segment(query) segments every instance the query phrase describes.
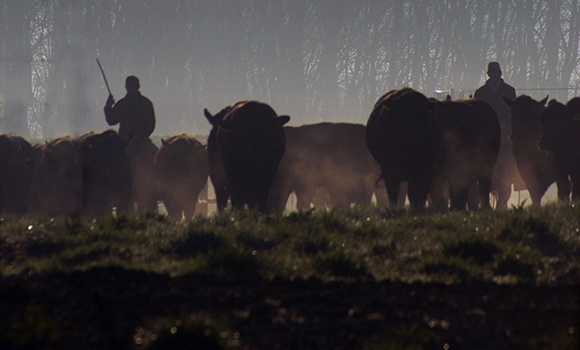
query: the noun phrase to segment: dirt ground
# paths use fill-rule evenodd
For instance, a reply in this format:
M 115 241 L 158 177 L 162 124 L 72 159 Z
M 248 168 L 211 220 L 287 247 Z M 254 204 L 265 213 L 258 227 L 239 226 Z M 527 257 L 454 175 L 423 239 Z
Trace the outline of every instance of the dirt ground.
M 178 319 L 188 315 L 207 315 L 223 321 L 229 328 L 229 345 L 241 349 L 539 349 L 578 349 L 580 333 L 580 285 L 538 287 L 530 285 L 502 286 L 487 284 L 454 285 L 363 281 L 323 283 L 319 280 L 276 280 L 271 282 L 239 280 L 218 281 L 198 276 L 181 276 L 177 278 L 139 271 L 127 271 L 120 268 L 94 268 L 83 272 L 3 277 L 0 286 L 0 348 L 87 349 L 137 349 L 142 347 L 136 339 L 155 319 L 170 318 Z

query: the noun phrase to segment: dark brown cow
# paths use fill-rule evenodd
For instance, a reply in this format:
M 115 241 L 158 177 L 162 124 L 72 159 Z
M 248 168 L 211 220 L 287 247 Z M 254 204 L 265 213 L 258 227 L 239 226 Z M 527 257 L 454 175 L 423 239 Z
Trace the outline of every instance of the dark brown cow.
M 184 214 L 185 218 L 190 218 L 194 215 L 199 194 L 205 185 L 209 174 L 208 163 L 205 146 L 193 136 L 182 134 L 170 138 L 166 140 L 162 140 L 162 145 L 159 149 L 155 157 L 154 167 L 158 185 L 160 197 L 164 204 L 169 215 L 180 220 Z
M 28 194 L 37 158 L 33 148 L 30 143 L 23 138 L 15 134 L 2 134 L 0 137 L 0 213 L 5 214 L 16 214 L 21 215 L 26 212 L 26 198 Z
M 410 88 L 403 88 L 388 92 L 376 103 L 367 123 L 366 134 L 366 144 L 372 156 L 380 166 L 382 171 L 381 177 L 384 179 L 388 195 L 391 203 L 396 203 L 399 192 L 401 182 L 408 181 L 408 195 L 411 205 L 415 208 L 424 208 L 426 200 L 434 178 L 434 160 L 435 152 L 434 148 L 436 136 L 434 115 L 430 112 L 430 103 L 424 95 Z
M 309 209 L 316 195 L 317 189 L 324 187 L 328 192 L 332 207 L 344 208 L 353 203 L 366 204 L 370 202 L 373 192 L 377 192 L 377 200 L 384 198 L 384 189 L 376 187 L 375 183 L 380 174 L 380 168 L 374 160 L 366 147 L 365 138 L 366 129 L 364 125 L 347 123 L 319 123 L 295 127 L 285 126 L 284 130 L 286 135 L 286 148 L 285 153 L 280 163 L 269 197 L 269 206 L 271 211 L 283 212 L 289 195 L 294 191 L 297 197 L 297 209 L 302 210 Z
M 540 148 L 549 151 L 554 157 L 560 170 L 570 178 L 572 185 L 572 197 L 575 201 L 580 199 L 580 97 L 575 97 L 568 101 L 565 105 L 554 100 L 550 101 L 548 107 L 542 112 L 541 121 L 543 128 L 543 136 L 539 143 Z
M 30 211 L 48 215 L 71 216 L 79 216 L 82 211 L 82 155 L 82 144 L 78 139 L 68 136 L 58 138 L 46 143 L 41 149 L 40 159 L 34 172 L 31 188 L 27 200 Z
M 131 211 L 132 172 L 130 163 L 126 153 L 128 142 L 113 130 L 108 130 L 98 133 L 92 132 L 84 135 L 79 138 L 83 145 L 82 151 L 83 173 L 83 214 L 93 216 L 104 216 L 111 215 L 113 207 L 117 207 L 117 213 Z
M 478 185 L 481 207 L 485 209 L 491 208 L 489 198 L 492 176 L 499 152 L 501 136 L 501 129 L 495 112 L 490 105 L 483 101 L 475 99 L 467 99 L 455 101 L 448 100 L 443 102 L 432 101 L 433 109 L 436 113 L 437 139 L 440 144 L 436 147 L 437 151 L 435 160 L 436 165 L 434 186 L 430 194 L 435 206 L 448 207 L 442 195 L 442 186 L 444 180 L 448 183 L 451 208 L 456 209 L 465 209 L 470 189 L 474 183 Z
M 215 129 L 215 138 L 208 139 L 208 143 L 217 141 L 217 147 L 227 182 L 227 190 L 230 194 L 233 208 L 240 208 L 246 205 L 250 208 L 263 212 L 267 212 L 267 197 L 279 163 L 284 153 L 285 145 L 285 138 L 283 125 L 291 119 L 287 116 L 277 116 L 275 111 L 269 105 L 255 101 L 242 101 L 234 105 L 221 120 L 216 122 L 216 118 L 208 118 Z
M 547 152 L 539 149 L 538 145 L 543 133 L 540 118 L 548 97 L 540 101 L 537 101 L 530 97 L 522 94 L 513 101 L 504 97 L 504 100 L 511 110 L 512 120 L 512 131 L 511 140 L 513 144 L 513 152 L 518 168 L 519 173 L 524 181 L 529 192 L 533 205 L 541 205 L 541 199 L 551 184 L 556 182 L 558 189 L 558 197 L 566 200 L 569 196 L 570 186 L 566 174 L 561 171 L 558 167 L 554 157 Z

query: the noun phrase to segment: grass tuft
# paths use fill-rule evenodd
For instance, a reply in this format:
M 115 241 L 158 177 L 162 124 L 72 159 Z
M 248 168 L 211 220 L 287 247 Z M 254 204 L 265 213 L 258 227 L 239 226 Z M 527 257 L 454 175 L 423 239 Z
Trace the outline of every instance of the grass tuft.
M 470 260 L 475 262 L 480 265 L 484 265 L 493 261 L 496 254 L 500 253 L 500 249 L 495 244 L 479 239 L 475 239 L 470 241 L 463 241 L 445 245 L 444 252 L 445 256 L 449 257 L 452 256 L 456 256 L 466 260 Z

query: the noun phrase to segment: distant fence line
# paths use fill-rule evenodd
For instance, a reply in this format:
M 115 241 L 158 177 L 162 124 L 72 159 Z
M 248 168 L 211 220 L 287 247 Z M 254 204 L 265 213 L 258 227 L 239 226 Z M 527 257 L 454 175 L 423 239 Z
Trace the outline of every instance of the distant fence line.
M 455 89 L 448 90 L 434 90 L 434 97 L 438 99 L 445 99 L 449 95 L 453 99 L 459 98 L 458 99 L 471 97 L 476 90 L 477 89 L 460 89 L 456 96 Z M 515 88 L 516 92 L 518 93 L 525 91 L 574 91 L 575 94 L 580 91 L 580 87 L 571 87 L 569 88 Z

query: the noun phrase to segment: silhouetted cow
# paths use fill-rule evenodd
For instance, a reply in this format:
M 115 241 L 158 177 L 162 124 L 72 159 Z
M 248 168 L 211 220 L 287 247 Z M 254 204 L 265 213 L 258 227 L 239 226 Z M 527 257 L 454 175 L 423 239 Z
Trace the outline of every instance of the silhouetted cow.
M 518 168 L 519 173 L 524 181 L 529 192 L 533 205 L 541 205 L 541 199 L 550 185 L 554 182 L 557 182 L 558 190 L 558 197 L 566 200 L 569 196 L 570 187 L 567 175 L 558 168 L 554 157 L 545 151 L 539 149 L 538 144 L 542 136 L 542 128 L 540 120 L 541 114 L 548 97 L 540 101 L 537 101 L 526 95 L 521 95 L 513 101 L 504 97 L 505 102 L 511 110 L 512 120 L 512 131 L 511 140 L 513 144 L 513 152 Z
M 175 136 L 166 140 L 162 140 L 162 145 L 159 149 L 155 157 L 154 167 L 158 185 L 160 197 L 163 201 L 169 215 L 175 218 L 181 219 L 183 214 L 186 218 L 190 218 L 194 215 L 199 195 L 206 183 L 209 173 L 206 148 L 199 140 L 192 136 L 184 134 Z
M 559 167 L 565 175 L 569 176 L 572 183 L 572 198 L 576 200 L 580 199 L 580 97 L 575 97 L 568 101 L 565 105 L 554 100 L 550 101 L 549 106 L 541 113 L 541 123 L 543 127 L 543 136 L 539 143 L 540 148 L 549 151 L 554 157 Z
M 437 142 L 435 158 L 435 179 L 434 186 L 430 194 L 434 205 L 440 207 L 448 207 L 442 195 L 442 185 L 444 180 L 448 181 L 450 202 L 452 209 L 465 209 L 466 203 L 470 189 L 473 184 L 478 184 L 482 208 L 490 209 L 489 196 L 493 172 L 499 154 L 501 135 L 501 130 L 495 111 L 485 101 L 474 99 L 467 99 L 455 101 L 448 100 L 443 102 L 432 101 L 432 108 L 435 112 L 435 122 L 437 129 Z
M 430 103 L 424 95 L 410 88 L 403 88 L 397 90 L 393 90 L 381 97 L 375 105 L 367 123 L 366 134 L 366 144 L 372 156 L 380 166 L 382 171 L 381 177 L 384 179 L 388 195 L 391 203 L 396 203 L 401 182 L 408 181 L 408 195 L 411 205 L 415 208 L 423 208 L 434 177 L 434 166 L 436 130 L 434 115 L 429 111 Z
M 210 167 L 210 175 L 212 172 L 211 167 L 216 165 L 214 157 L 209 155 L 217 150 L 227 181 L 226 187 L 231 197 L 233 208 L 240 208 L 245 205 L 263 212 L 267 211 L 267 197 L 279 163 L 284 153 L 285 145 L 285 137 L 283 125 L 291 119 L 287 116 L 277 116 L 275 112 L 269 105 L 255 101 L 241 101 L 228 110 L 222 118 L 213 117 L 206 110 L 206 116 L 213 126 L 208 142 L 208 156 Z M 221 171 L 220 169 L 212 173 Z
M 132 172 L 130 163 L 126 153 L 128 142 L 113 130 L 108 130 L 98 133 L 91 132 L 78 138 L 82 143 L 83 187 L 83 215 L 102 216 L 111 215 L 113 207 L 117 207 L 117 213 L 131 211 Z
M 316 190 L 322 187 L 326 188 L 332 206 L 346 208 L 352 203 L 366 204 L 370 202 L 373 192 L 377 192 L 377 199 L 386 197 L 375 184 L 380 172 L 380 168 L 373 159 L 366 146 L 365 141 L 366 129 L 364 125 L 347 123 L 319 123 L 294 127 L 288 126 L 284 127 L 286 138 L 286 149 L 280 164 L 269 195 L 269 207 L 272 211 L 283 212 L 290 193 L 295 192 L 297 197 L 297 209 L 302 210 L 309 209 L 311 203 L 316 195 Z
M 33 148 L 30 143 L 23 138 L 15 134 L 0 134 L 0 213 L 5 214 L 16 214 L 21 215 L 26 212 L 26 198 L 28 194 L 37 158 Z
M 82 159 L 81 155 L 82 149 L 82 144 L 78 139 L 68 136 L 55 139 L 41 147 L 40 159 L 35 169 L 27 201 L 28 206 L 30 211 L 47 215 L 76 216 L 80 215 L 82 210 Z

